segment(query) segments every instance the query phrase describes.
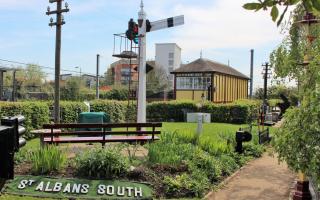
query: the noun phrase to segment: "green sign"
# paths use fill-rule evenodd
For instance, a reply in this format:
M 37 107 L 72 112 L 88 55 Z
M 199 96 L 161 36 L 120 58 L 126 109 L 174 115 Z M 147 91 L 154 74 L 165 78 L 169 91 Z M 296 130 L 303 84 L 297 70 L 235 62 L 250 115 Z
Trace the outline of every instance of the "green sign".
M 4 193 L 18 195 L 33 196 L 37 197 L 60 198 L 72 198 L 105 199 L 152 199 L 152 195 L 153 191 L 148 185 L 140 183 L 120 181 L 98 180 L 72 179 L 54 178 L 50 178 L 35 176 L 16 176 L 16 178 L 5 185 L 4 189 Z

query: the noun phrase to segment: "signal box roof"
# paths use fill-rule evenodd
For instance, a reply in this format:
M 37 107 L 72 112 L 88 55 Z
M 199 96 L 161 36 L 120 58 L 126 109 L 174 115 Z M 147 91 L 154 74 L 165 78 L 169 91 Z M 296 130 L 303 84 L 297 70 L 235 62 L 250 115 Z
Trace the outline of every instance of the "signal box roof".
M 208 59 L 200 58 L 188 64 L 184 65 L 177 69 L 170 73 L 173 73 L 171 74 L 188 73 L 212 73 L 216 72 L 218 73 L 230 75 L 245 79 L 250 79 L 249 77 L 245 75 L 233 68 L 229 66 L 210 60 Z

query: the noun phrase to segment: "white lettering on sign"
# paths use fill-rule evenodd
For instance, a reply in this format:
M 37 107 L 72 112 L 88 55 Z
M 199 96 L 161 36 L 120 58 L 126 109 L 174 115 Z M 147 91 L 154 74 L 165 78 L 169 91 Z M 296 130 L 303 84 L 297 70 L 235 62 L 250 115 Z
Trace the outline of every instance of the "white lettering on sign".
M 53 188 L 53 192 L 60 192 L 62 188 L 62 183 L 58 182 L 56 182 Z
M 87 194 L 89 190 L 90 186 L 87 184 L 83 184 L 81 188 L 81 193 L 83 194 Z
M 29 180 L 29 186 L 31 186 L 34 182 L 35 184 L 35 180 Z
M 45 188 L 45 192 L 52 192 L 53 188 L 50 188 L 50 184 L 52 183 L 48 182 L 47 183 Z
M 27 180 L 21 180 L 19 186 L 18 184 L 18 189 L 25 189 L 26 186 L 29 181 Z
M 131 197 L 132 195 L 132 193 L 133 187 L 129 187 L 125 188 L 128 190 L 128 195 L 126 196 Z
M 74 184 L 73 186 L 72 193 L 76 193 L 79 194 L 80 193 L 81 185 L 82 184 Z
M 36 188 L 35 191 L 43 191 L 44 183 L 45 182 L 41 181 Z
M 135 188 L 134 187 L 135 193 L 135 197 L 139 197 L 138 196 L 142 197 L 142 189 L 140 186 L 139 189 Z
M 117 191 L 117 195 L 120 196 L 124 196 L 125 194 L 125 188 L 123 187 L 118 186 Z
M 108 185 L 107 188 L 107 195 L 111 195 L 110 196 L 114 195 L 114 186 Z
M 106 194 L 105 193 L 106 186 L 105 185 L 101 185 L 101 183 L 98 187 L 97 193 L 100 195 Z
M 70 193 L 71 191 L 71 185 L 69 182 L 65 187 L 63 191 L 63 193 Z
M 46 182 L 42 181 L 38 183 L 37 184 L 35 190 L 35 191 L 52 193 L 52 192 L 56 193 L 60 192 L 65 193 L 82 194 L 86 194 L 89 192 L 90 186 L 89 184 L 65 183 L 52 181 L 52 182 L 48 181 Z M 137 197 L 141 197 L 143 196 L 143 192 L 141 187 L 128 187 L 122 186 L 106 185 L 100 184 L 97 188 L 97 194 L 99 195 L 118 196 Z M 34 180 L 25 180 L 25 179 L 20 181 L 17 187 L 18 189 L 22 190 L 35 184 L 37 182 Z

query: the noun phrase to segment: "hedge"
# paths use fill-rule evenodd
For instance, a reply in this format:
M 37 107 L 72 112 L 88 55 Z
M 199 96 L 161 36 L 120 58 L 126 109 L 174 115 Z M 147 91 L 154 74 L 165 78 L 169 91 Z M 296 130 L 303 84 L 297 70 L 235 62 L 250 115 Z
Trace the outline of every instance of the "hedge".
M 200 112 L 211 113 L 211 122 L 234 123 L 244 124 L 249 122 L 251 117 L 251 112 L 257 109 L 261 103 L 253 101 L 245 101 L 240 101 L 230 104 L 215 104 L 208 102 L 201 106 L 201 105 L 191 101 L 179 101 L 157 102 L 149 103 L 147 106 L 147 120 L 150 121 L 184 122 L 187 112 Z M 0 116 L 12 116 L 20 114 L 24 115 L 26 119 L 25 123 L 27 131 L 26 137 L 29 138 L 33 137 L 28 131 L 41 128 L 44 123 L 49 123 L 53 118 L 53 102 L 33 102 L 27 101 L 25 102 L 17 102 L 13 103 L 7 102 L 0 102 Z M 129 121 L 134 122 L 136 118 L 136 103 L 130 103 L 129 107 L 127 101 L 102 100 L 91 101 L 91 112 L 106 112 L 110 117 L 111 122 L 116 123 Z M 79 114 L 88 110 L 84 103 L 80 102 L 67 102 L 63 101 L 60 103 L 61 109 L 61 123 L 73 123 L 78 121 Z
M 92 101 L 90 104 L 92 113 L 93 112 L 106 112 L 110 117 L 111 122 L 117 123 L 121 122 L 132 121 L 136 118 L 136 104 L 134 103 L 135 104 L 130 103 L 129 107 L 127 101 L 106 100 L 95 100 L 97 101 Z
M 49 123 L 49 108 L 47 103 L 43 102 L 13 102 L 15 103 L 9 102 L 0 102 L 0 113 L 1 117 L 12 116 L 13 116 L 21 114 L 21 115 L 25 116 L 26 120 L 24 123 L 25 126 L 27 131 L 25 135 L 27 139 L 34 137 L 32 136 L 34 135 L 30 134 L 30 130 L 37 129 L 41 128 L 44 123 Z
M 179 101 L 159 102 L 155 102 L 148 104 L 147 109 L 147 116 L 148 120 L 153 121 L 170 121 L 181 122 L 185 121 L 186 113 L 189 112 L 200 112 L 211 113 L 211 122 L 232 123 L 237 123 L 241 124 L 248 123 L 251 118 L 251 111 L 254 112 L 256 111 L 260 104 L 259 102 L 255 101 L 244 100 L 229 104 L 216 104 L 209 102 L 204 103 L 204 105 L 191 101 Z
M 157 102 L 149 103 L 147 106 L 147 118 L 151 120 L 152 121 L 170 121 L 181 122 L 185 121 L 185 114 L 188 112 L 195 112 L 199 109 L 198 108 L 195 102 L 189 101 L 170 101 L 166 102 Z
M 84 103 L 80 102 L 76 102 L 62 101 L 64 102 L 60 102 L 60 113 L 61 123 L 74 123 L 78 121 L 78 117 L 81 112 L 88 112 L 88 108 Z

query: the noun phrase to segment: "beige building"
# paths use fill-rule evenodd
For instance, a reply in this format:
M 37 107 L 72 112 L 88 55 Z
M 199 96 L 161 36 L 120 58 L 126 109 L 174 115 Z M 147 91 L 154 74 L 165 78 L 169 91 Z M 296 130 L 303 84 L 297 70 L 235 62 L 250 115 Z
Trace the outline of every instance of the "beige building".
M 174 76 L 174 95 L 176 100 L 193 100 L 197 101 L 206 99 L 215 103 L 227 103 L 232 102 L 238 99 L 244 99 L 248 98 L 248 85 L 249 77 L 243 74 L 231 67 L 223 64 L 212 61 L 208 59 L 200 58 L 171 72 Z

